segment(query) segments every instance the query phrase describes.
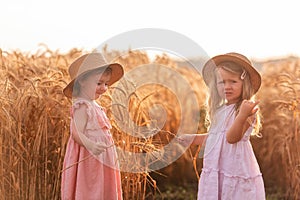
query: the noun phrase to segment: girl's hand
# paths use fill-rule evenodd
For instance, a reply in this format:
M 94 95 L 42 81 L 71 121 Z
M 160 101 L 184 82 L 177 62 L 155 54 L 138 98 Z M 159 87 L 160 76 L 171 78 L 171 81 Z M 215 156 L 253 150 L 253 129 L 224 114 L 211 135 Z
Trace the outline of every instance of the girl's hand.
M 107 148 L 111 146 L 108 146 L 101 142 L 97 142 L 97 143 L 91 141 L 85 145 L 87 149 L 91 151 L 93 155 L 98 155 L 106 151 Z
M 190 143 L 191 145 L 191 143 L 193 139 L 190 134 L 177 134 L 175 138 L 178 143 L 184 146 L 188 146 Z
M 258 105 L 259 101 L 245 100 L 244 99 L 240 107 L 239 115 L 244 117 L 245 119 L 249 117 L 250 116 L 254 115 L 258 110 L 257 103 Z

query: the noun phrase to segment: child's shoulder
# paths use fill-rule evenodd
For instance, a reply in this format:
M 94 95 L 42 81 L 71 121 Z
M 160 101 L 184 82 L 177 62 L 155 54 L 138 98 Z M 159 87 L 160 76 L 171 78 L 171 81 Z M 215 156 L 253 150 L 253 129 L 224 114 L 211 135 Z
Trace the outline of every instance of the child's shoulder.
M 78 109 L 83 107 L 88 109 L 92 109 L 92 104 L 94 104 L 90 101 L 85 99 L 75 99 L 72 103 L 73 110 L 74 109 Z
M 92 116 L 92 113 L 94 113 L 93 109 L 94 109 L 93 105 L 91 104 L 94 104 L 90 101 L 85 99 L 75 99 L 72 104 L 71 113 L 72 117 L 74 114 L 74 113 L 78 111 L 79 112 L 87 113 L 89 115 L 87 116 Z

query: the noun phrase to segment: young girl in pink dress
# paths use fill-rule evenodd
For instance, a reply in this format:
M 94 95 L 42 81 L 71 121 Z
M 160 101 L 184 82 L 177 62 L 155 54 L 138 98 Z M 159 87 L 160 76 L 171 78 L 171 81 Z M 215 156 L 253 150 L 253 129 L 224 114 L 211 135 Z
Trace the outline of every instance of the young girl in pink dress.
M 116 63 L 112 63 L 108 64 L 100 53 L 91 53 L 82 56 L 75 60 L 69 67 L 69 73 L 72 81 L 65 87 L 63 92 L 68 98 L 72 98 L 73 102 L 71 110 L 70 136 L 65 155 L 62 175 L 61 194 L 62 200 L 117 200 L 122 199 L 121 180 L 117 157 L 112 136 L 109 131 L 111 126 L 103 108 L 97 104 L 95 100 L 108 90 L 108 86 L 119 80 L 123 75 L 123 69 L 121 65 Z
M 250 142 L 250 135 L 258 133 L 260 127 L 259 112 L 257 106 L 259 102 L 254 99 L 256 93 L 260 87 L 261 83 L 261 77 L 246 57 L 237 53 L 227 53 L 229 54 L 219 55 L 214 57 L 205 64 L 202 72 L 204 81 L 208 87 L 209 91 L 208 102 L 208 114 L 207 118 L 210 123 L 208 134 L 186 134 L 179 136 L 181 140 L 194 144 L 199 145 L 205 144 L 203 163 L 203 167 L 198 188 L 198 199 L 203 200 L 264 200 L 265 196 L 264 185 L 262 175 Z

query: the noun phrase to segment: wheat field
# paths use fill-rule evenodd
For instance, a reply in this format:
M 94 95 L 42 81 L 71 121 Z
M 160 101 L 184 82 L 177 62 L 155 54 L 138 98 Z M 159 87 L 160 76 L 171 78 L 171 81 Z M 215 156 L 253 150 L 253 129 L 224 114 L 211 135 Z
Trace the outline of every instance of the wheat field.
M 0 117 L 0 157 L 0 199 L 12 199 L 16 200 L 31 199 L 60 199 L 60 181 L 65 148 L 69 135 L 69 111 L 71 102 L 62 94 L 62 90 L 69 80 L 67 69 L 69 64 L 77 57 L 86 52 L 75 48 L 64 54 L 57 51 L 52 51 L 43 45 L 36 53 L 32 54 L 16 51 L 8 52 L 0 49 L 0 102 L 1 106 Z M 181 90 L 170 91 L 168 87 L 160 85 L 148 85 L 138 88 L 134 82 L 128 81 L 111 88 L 107 94 L 99 102 L 106 107 L 113 126 L 112 133 L 117 146 L 124 150 L 132 152 L 145 152 L 150 154 L 149 162 L 158 156 L 154 153 L 172 140 L 183 122 L 192 127 L 196 125 L 196 133 L 205 132 L 204 119 L 205 86 L 200 75 L 189 67 L 179 66 L 177 62 L 166 55 L 157 55 L 154 62 L 176 72 L 186 80 L 197 101 L 198 110 L 186 109 L 184 114 L 179 108 L 186 105 L 187 109 L 196 103 L 185 100 L 179 101 L 177 95 Z M 295 57 L 288 57 L 280 60 L 268 60 L 260 63 L 263 81 L 261 89 L 258 94 L 263 118 L 262 138 L 252 138 L 252 143 L 262 171 L 266 187 L 267 199 L 300 199 L 300 59 Z M 197 185 L 197 178 L 201 170 L 201 159 L 196 158 L 200 149 L 196 147 L 188 149 L 184 155 L 164 169 L 151 173 L 146 170 L 132 173 L 130 168 L 122 173 L 122 185 L 124 199 L 166 199 L 171 198 L 162 185 L 160 177 L 176 179 L 181 188 L 185 188 L 184 183 L 192 182 Z M 103 49 L 103 53 L 124 65 L 126 73 L 138 66 L 146 65 L 152 62 L 145 52 L 128 50 L 127 52 L 111 51 Z M 146 138 L 129 136 L 127 131 L 142 134 L 134 125 L 147 126 L 147 131 L 156 131 L 149 109 L 158 104 L 165 109 L 166 120 L 163 126 L 155 135 Z M 162 79 L 172 80 L 173 73 L 160 73 L 159 68 L 150 75 L 158 82 Z M 126 132 L 118 126 L 118 119 L 129 125 Z M 180 88 L 177 82 L 170 81 L 171 88 Z M 196 117 L 192 119 L 180 120 L 185 114 Z M 190 199 L 194 198 L 197 191 L 191 191 Z M 130 167 L 134 168 L 136 163 L 126 163 Z M 112 114 L 117 110 L 118 116 Z M 184 194 L 186 200 L 189 194 Z M 176 199 L 180 199 L 179 193 Z

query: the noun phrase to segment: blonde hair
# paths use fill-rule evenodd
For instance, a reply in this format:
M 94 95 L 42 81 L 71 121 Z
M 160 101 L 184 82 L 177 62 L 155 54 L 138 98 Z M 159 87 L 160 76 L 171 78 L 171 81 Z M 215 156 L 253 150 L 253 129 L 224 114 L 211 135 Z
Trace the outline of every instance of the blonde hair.
M 206 115 L 206 125 L 210 126 L 214 122 L 215 116 L 217 109 L 226 104 L 226 100 L 220 97 L 218 93 L 216 75 L 217 71 L 221 68 L 231 73 L 239 75 L 239 76 L 243 81 L 242 90 L 242 94 L 239 101 L 235 104 L 235 110 L 237 115 L 241 104 L 244 99 L 251 100 L 255 100 L 255 93 L 252 86 L 249 75 L 248 74 L 243 67 L 233 62 L 222 62 L 216 67 L 214 71 L 214 75 L 208 84 L 208 94 L 206 103 L 207 105 L 207 109 L 208 111 Z M 259 132 L 261 128 L 261 115 L 259 110 L 258 110 L 255 115 L 256 120 L 255 121 L 253 130 L 251 135 L 255 135 L 259 136 L 260 134 Z

